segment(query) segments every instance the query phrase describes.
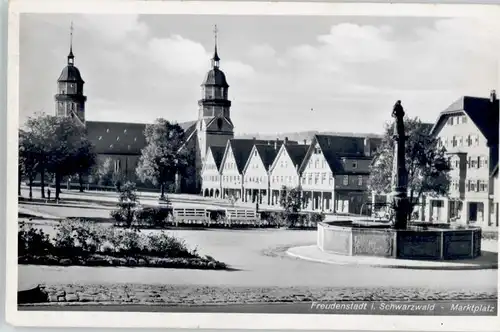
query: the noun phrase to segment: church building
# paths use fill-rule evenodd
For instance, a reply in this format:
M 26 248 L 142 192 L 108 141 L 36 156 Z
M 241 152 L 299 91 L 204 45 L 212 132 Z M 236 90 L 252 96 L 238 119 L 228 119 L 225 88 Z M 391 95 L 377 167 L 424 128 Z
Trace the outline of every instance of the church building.
M 75 65 L 72 41 L 66 63 L 57 82 L 57 93 L 55 97 L 56 109 L 54 113 L 58 116 L 68 116 L 73 118 L 86 129 L 89 140 L 94 144 L 98 159 L 98 163 L 111 162 L 114 166 L 114 172 L 125 180 L 137 182 L 139 187 L 148 185 L 139 183 L 135 172 L 142 150 L 146 144 L 144 133 L 147 123 L 139 123 L 109 122 L 101 121 L 87 121 L 85 105 L 87 98 L 84 94 L 84 81 L 79 70 Z M 181 149 L 190 149 L 195 156 L 193 170 L 189 172 L 190 175 L 178 180 L 177 187 L 178 191 L 189 193 L 201 193 L 201 171 L 208 149 L 212 147 L 224 149 L 228 141 L 234 137 L 234 127 L 230 115 L 231 102 L 228 98 L 229 86 L 224 73 L 220 68 L 220 59 L 217 48 L 217 36 L 216 34 L 214 52 L 211 62 L 211 67 L 201 85 L 202 96 L 198 103 L 198 120 L 178 123 L 185 132 L 186 142 Z

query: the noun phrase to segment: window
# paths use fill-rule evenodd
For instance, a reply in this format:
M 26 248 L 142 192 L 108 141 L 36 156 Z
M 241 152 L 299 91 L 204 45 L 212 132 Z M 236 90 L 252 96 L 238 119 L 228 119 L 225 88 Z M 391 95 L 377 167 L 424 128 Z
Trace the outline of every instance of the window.
M 456 136 L 453 136 L 452 141 L 452 146 L 455 147 L 457 146 L 457 140 Z
M 315 152 L 313 153 L 317 154 L 320 154 L 321 153 L 321 149 L 319 147 L 319 146 L 315 148 Z
M 455 168 L 459 168 L 460 164 L 460 160 L 459 159 L 455 159 L 454 164 L 455 164 Z
M 326 182 L 326 173 L 322 173 L 321 178 L 321 184 L 325 184 Z
M 458 145 L 459 147 L 463 146 L 463 138 L 461 135 L 458 139 Z
M 343 185 L 347 186 L 349 183 L 349 177 L 348 175 L 344 175 L 343 180 Z
M 331 173 L 329 176 L 329 185 L 333 185 L 333 177 Z
M 469 168 L 476 168 L 477 166 L 478 160 L 477 158 L 469 157 Z
M 467 123 L 467 116 L 463 115 L 465 116 L 462 116 L 462 123 L 465 123 L 463 124 Z
M 469 146 L 469 148 L 472 144 L 472 139 L 471 135 L 468 135 L 467 138 L 467 146 Z
M 355 169 L 356 169 L 358 165 L 357 162 L 358 161 L 353 161 L 352 164 L 352 168 Z
M 304 175 L 302 178 L 302 184 L 305 184 L 306 183 L 306 179 Z
M 488 191 L 487 190 L 487 185 L 486 181 L 482 180 L 480 181 L 479 182 L 479 186 L 478 190 L 484 192 Z
M 257 156 L 257 151 L 255 149 L 254 154 L 254 156 Z
M 469 180 L 469 191 L 476 191 L 476 181 L 474 180 Z
M 315 163 L 315 168 L 319 168 L 319 160 L 316 160 Z
M 319 173 L 316 173 L 314 176 L 314 184 L 318 184 L 319 182 Z
M 479 135 L 475 135 L 475 145 L 478 146 L 479 144 Z
M 449 125 L 453 125 L 453 118 L 451 115 L 449 119 L 448 118 L 448 123 Z
M 308 177 L 308 184 L 311 185 L 312 183 L 312 174 L 309 174 Z

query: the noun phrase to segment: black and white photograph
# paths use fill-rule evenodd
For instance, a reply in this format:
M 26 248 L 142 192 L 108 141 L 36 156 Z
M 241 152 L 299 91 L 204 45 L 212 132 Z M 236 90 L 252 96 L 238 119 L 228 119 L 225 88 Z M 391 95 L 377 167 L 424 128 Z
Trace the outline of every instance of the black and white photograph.
M 9 118 L 7 247 L 7 308 L 19 325 L 44 326 L 188 327 L 325 329 L 345 326 L 386 330 L 422 324 L 421 329 L 498 329 L 498 237 L 500 188 L 498 182 L 500 20 L 498 6 L 448 6 L 363 4 L 279 3 L 267 7 L 262 3 L 232 4 L 206 1 L 196 7 L 184 2 L 68 2 L 62 7 L 18 0 L 12 2 L 9 20 Z

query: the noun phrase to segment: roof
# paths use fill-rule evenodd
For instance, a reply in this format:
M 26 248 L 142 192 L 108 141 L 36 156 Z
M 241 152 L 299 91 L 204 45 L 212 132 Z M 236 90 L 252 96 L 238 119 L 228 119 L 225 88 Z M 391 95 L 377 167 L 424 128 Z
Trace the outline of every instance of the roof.
M 458 113 L 465 112 L 487 140 L 489 144 L 498 144 L 499 120 L 499 103 L 497 99 L 492 103 L 489 98 L 484 98 L 465 96 L 460 98 L 452 104 L 445 110 L 441 112 L 436 122 L 432 128 L 431 134 L 436 134 L 443 126 L 450 115 L 454 115 Z
M 203 85 L 214 85 L 224 87 L 229 87 L 228 83 L 227 83 L 225 75 L 218 67 L 215 67 L 208 71 L 203 82 Z
M 210 146 L 209 148 L 211 152 L 217 168 L 217 170 L 220 170 L 220 167 L 222 162 L 223 156 L 224 158 L 225 147 L 214 146 Z
M 274 147 L 275 142 L 281 146 L 284 142 L 280 140 L 265 140 L 243 139 L 230 139 L 228 143 L 232 150 L 234 156 L 238 171 L 241 174 L 247 162 L 251 152 L 254 145 L 268 145 Z M 297 142 L 289 140 L 287 144 L 297 144 Z
M 142 123 L 108 122 L 102 121 L 86 121 L 87 136 L 95 146 L 96 153 L 101 154 L 141 154 L 141 150 L 146 146 L 146 141 L 144 133 L 145 129 L 148 124 Z M 177 124 L 185 131 L 186 140 L 196 128 L 196 121 L 190 121 Z
M 65 67 L 64 67 L 58 79 L 58 82 L 73 82 L 84 83 L 79 70 L 78 69 L 78 68 L 71 64 L 69 64 Z
M 101 154 L 140 154 L 146 143 L 144 133 L 146 124 L 142 123 L 127 123 L 113 122 L 91 121 L 86 121 L 87 136 L 89 139 L 94 144 L 96 153 Z
M 301 145 L 299 144 L 293 145 L 288 144 L 284 146 L 288 154 L 294 165 L 295 166 L 300 166 L 302 162 L 306 155 L 310 145 Z
M 343 165 L 342 158 L 371 159 L 371 157 L 367 157 L 364 153 L 364 138 L 360 137 L 334 136 L 335 135 L 315 135 L 309 148 L 306 156 L 312 154 L 315 148 L 316 142 L 318 143 L 324 157 L 332 172 L 337 174 L 345 172 Z M 305 156 L 301 166 L 301 171 L 306 165 L 306 158 Z
M 271 166 L 274 161 L 279 150 L 279 149 L 274 147 L 274 145 L 266 144 L 264 145 L 260 144 L 256 144 L 255 147 L 260 156 L 264 166 L 265 170 L 269 170 L 270 165 Z

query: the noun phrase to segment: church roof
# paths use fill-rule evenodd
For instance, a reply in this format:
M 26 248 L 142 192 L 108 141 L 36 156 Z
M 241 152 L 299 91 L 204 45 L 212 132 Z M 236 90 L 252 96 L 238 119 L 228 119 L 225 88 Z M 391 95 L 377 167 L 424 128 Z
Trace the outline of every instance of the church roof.
M 144 132 L 146 124 L 142 123 L 126 123 L 114 122 L 92 121 L 86 121 L 87 136 L 95 146 L 96 153 L 101 154 L 140 154 L 142 148 L 144 148 L 146 144 Z
M 64 67 L 58 79 L 58 82 L 73 82 L 84 83 L 84 82 L 82 78 L 79 69 L 73 65 L 69 64 L 65 67 Z
M 229 86 L 227 82 L 225 74 L 217 67 L 215 67 L 210 70 L 207 73 L 203 82 L 203 85 L 214 85 L 228 88 Z
M 144 134 L 145 129 L 148 124 L 142 123 L 108 122 L 102 121 L 86 121 L 87 136 L 95 146 L 96 153 L 101 154 L 129 154 L 136 155 L 141 154 L 141 150 L 146 146 L 146 142 Z M 178 124 L 185 132 L 186 139 L 193 133 L 196 128 L 196 121 L 183 122 Z
M 209 148 L 211 152 L 217 168 L 217 170 L 220 170 L 220 167 L 222 162 L 223 156 L 224 158 L 225 147 L 214 146 L 210 146 Z

